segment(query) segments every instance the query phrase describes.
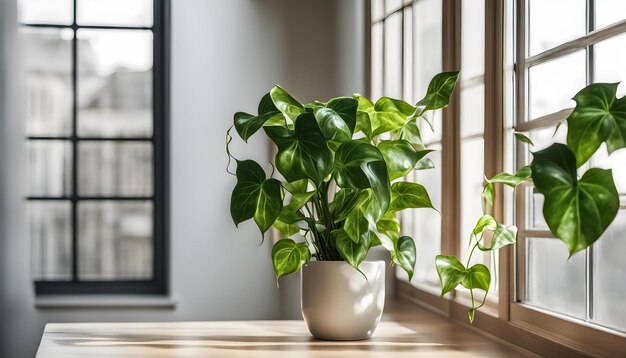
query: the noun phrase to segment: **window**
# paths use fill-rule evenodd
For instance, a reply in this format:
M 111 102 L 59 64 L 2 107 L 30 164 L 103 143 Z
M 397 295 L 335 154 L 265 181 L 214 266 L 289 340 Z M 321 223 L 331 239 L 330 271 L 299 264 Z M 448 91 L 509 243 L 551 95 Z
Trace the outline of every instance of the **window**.
M 617 1 L 561 0 L 557 1 L 519 0 L 517 8 L 517 51 L 515 80 L 517 84 L 516 128 L 527 132 L 536 145 L 533 150 L 542 149 L 555 142 L 565 142 L 565 125 L 555 132 L 556 124 L 566 119 L 575 104 L 571 99 L 585 85 L 597 82 L 617 82 L 626 80 L 626 65 L 622 60 L 626 55 L 626 3 Z M 626 252 L 623 238 L 626 233 L 626 151 L 620 150 L 609 156 L 603 146 L 590 161 L 590 165 L 613 169 L 614 179 L 621 195 L 622 209 L 603 237 L 592 247 L 569 258 L 566 247 L 553 237 L 544 221 L 541 212 L 543 197 L 528 186 L 519 193 L 517 218 L 520 228 L 518 239 L 518 273 L 517 300 L 531 307 L 536 307 L 557 315 L 565 316 L 593 327 L 601 326 L 615 331 L 626 332 L 626 309 L 623 304 L 626 294 L 626 262 L 615 253 Z M 529 163 L 528 147 L 520 145 L 516 161 L 521 165 Z M 560 26 L 554 27 L 554 13 L 568 19 Z M 618 95 L 626 94 L 626 88 L 622 83 Z M 527 318 L 522 314 L 520 320 Z
M 164 237 L 166 220 L 165 174 L 166 66 L 165 32 L 166 0 L 21 0 L 20 5 L 21 31 L 26 54 L 26 146 L 28 154 L 28 205 L 29 229 L 32 251 L 32 269 L 36 294 L 61 293 L 165 293 Z
M 413 235 L 417 249 L 417 262 L 412 282 L 406 283 L 406 275 L 398 272 L 395 288 L 399 295 L 430 307 L 462 322 L 467 322 L 468 300 L 464 291 L 452 292 L 442 299 L 434 262 L 435 254 L 455 255 L 467 261 L 468 235 L 482 213 L 480 197 L 484 176 L 490 177 L 502 171 L 513 172 L 530 161 L 529 148 L 515 141 L 514 130 L 528 134 L 535 144 L 533 151 L 545 148 L 555 141 L 565 141 L 565 125 L 554 135 L 556 124 L 566 118 L 575 104 L 570 100 L 578 90 L 592 82 L 616 82 L 626 80 L 626 2 L 604 0 L 419 0 L 411 1 L 371 0 L 371 97 L 396 96 L 414 104 L 424 92 L 429 79 L 439 71 L 461 70 L 461 76 L 449 107 L 442 112 L 433 135 L 427 127 L 420 131 L 429 147 L 442 150 L 429 155 L 437 168 L 419 172 L 406 179 L 418 181 L 426 186 L 436 207 L 441 208 L 441 215 L 424 210 L 405 211 L 401 219 L 403 232 Z M 610 157 L 602 147 L 592 159 L 592 165 L 612 168 L 622 203 L 622 209 L 604 237 L 585 253 L 578 253 L 568 260 L 565 245 L 552 236 L 542 218 L 542 195 L 535 195 L 530 184 L 514 190 L 496 187 L 497 197 L 489 212 L 500 221 L 519 226 L 518 244 L 501 249 L 495 256 L 474 254 L 473 259 L 492 268 L 492 285 L 486 306 L 478 312 L 473 326 L 540 354 L 554 356 L 594 355 L 601 356 L 622 355 L 626 340 L 626 315 L 623 303 L 626 298 L 626 265 L 620 255 L 625 251 L 626 215 L 626 150 L 615 151 Z M 618 88 L 618 96 L 626 94 L 626 84 Z

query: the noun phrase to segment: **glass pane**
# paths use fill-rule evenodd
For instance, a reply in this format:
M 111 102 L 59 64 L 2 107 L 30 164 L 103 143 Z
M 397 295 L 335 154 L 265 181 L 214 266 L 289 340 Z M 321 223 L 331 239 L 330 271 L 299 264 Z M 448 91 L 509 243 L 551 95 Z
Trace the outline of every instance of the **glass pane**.
M 547 127 L 529 131 L 529 138 L 533 141 L 534 145 L 533 147 L 525 146 L 528 150 L 537 151 L 542 150 L 548 147 L 554 143 L 559 143 L 566 144 L 567 124 L 563 123 L 558 129 L 555 133 L 556 126 Z
M 59 24 L 68 25 L 72 23 L 73 17 L 73 0 L 19 0 L 18 4 L 19 8 L 18 9 L 20 21 L 24 23 L 36 23 Z
M 484 62 L 485 16 L 485 0 L 463 0 L 462 5 L 462 51 L 461 78 L 466 79 L 484 74 L 485 60 Z
M 385 22 L 384 35 L 384 48 L 384 95 L 395 98 L 402 98 L 402 12 L 392 14 Z
M 372 21 L 376 21 L 381 19 L 384 15 L 384 0 L 372 0 L 371 3 L 371 9 Z
M 79 278 L 83 280 L 145 279 L 152 279 L 153 255 L 153 241 L 152 236 L 153 220 L 152 216 L 153 207 L 151 202 L 117 202 L 106 201 L 102 202 L 80 202 L 78 208 L 79 242 L 78 248 L 79 254 Z
M 529 32 L 529 50 L 531 56 L 539 53 L 586 34 L 586 0 L 529 0 Z
M 595 25 L 596 29 L 602 28 L 619 21 L 626 19 L 626 2 L 623 0 L 595 0 L 595 11 L 596 21 Z
M 70 203 L 63 201 L 29 201 L 27 205 L 29 220 L 29 234 L 31 241 L 33 277 L 36 280 L 68 280 L 72 278 L 72 249 L 71 226 L 71 216 Z
M 413 60 L 413 22 L 412 9 L 410 6 L 404 9 L 403 38 L 403 96 L 402 98 L 412 104 L 417 101 L 413 101 L 413 71 L 414 67 Z
M 484 84 L 480 83 L 480 84 L 462 89 L 461 94 L 461 137 L 484 133 Z
M 412 235 L 418 248 L 416 255 L 416 266 L 414 272 L 413 282 L 425 283 L 434 285 L 438 285 L 439 281 L 434 262 L 434 257 L 441 253 L 441 215 L 433 210 L 425 209 L 409 209 L 408 211 L 413 214 L 413 227 L 407 234 Z M 441 209 L 442 194 L 441 161 L 441 146 L 437 145 L 430 148 L 436 150 L 427 156 L 433 161 L 435 168 L 426 170 L 416 171 L 414 181 L 425 186 L 431 198 L 433 204 L 437 209 Z
M 372 48 L 371 51 L 371 77 L 372 75 L 371 84 L 371 93 L 373 101 L 382 96 L 383 88 L 383 23 L 377 23 L 372 26 L 371 43 Z
M 21 28 L 24 44 L 26 75 L 26 134 L 32 136 L 69 136 L 71 132 L 72 100 L 72 84 L 71 80 L 72 64 L 72 44 L 73 32 L 68 29 L 47 29 Z
M 618 88 L 617 95 L 620 97 L 626 94 L 626 65 L 623 60 L 626 56 L 626 33 L 619 36 L 600 42 L 594 46 L 594 51 L 595 81 L 608 83 L 623 82 Z M 622 3 L 626 5 L 626 1 Z
M 604 142 L 591 159 L 592 166 L 607 169 L 612 169 L 613 178 L 617 189 L 620 195 L 626 195 L 626 164 L 626 150 L 622 149 L 616 151 L 609 155 Z
M 152 144 L 148 142 L 91 142 L 80 142 L 78 148 L 79 164 L 78 168 L 79 194 L 85 196 L 109 195 L 114 196 L 150 196 L 153 192 L 153 155 Z
M 580 252 L 568 259 L 569 254 L 566 245 L 558 239 L 534 238 L 527 238 L 527 289 L 526 298 L 524 302 L 535 306 L 578 318 L 584 319 L 586 315 L 585 299 L 586 295 L 586 276 L 585 269 L 586 263 L 585 252 Z
M 385 12 L 388 14 L 399 9 L 402 6 L 403 0 L 386 0 L 385 3 Z
M 79 40 L 78 49 L 79 64 L 78 91 L 78 132 L 80 136 L 103 136 L 107 137 L 130 136 L 150 136 L 152 132 L 152 31 L 92 30 L 79 30 L 77 34 Z
M 621 209 L 616 218 L 602 237 L 594 246 L 593 252 L 594 256 L 593 278 L 594 288 L 593 310 L 592 317 L 595 322 L 613 328 L 626 331 L 626 295 L 626 262 L 623 257 L 626 250 L 626 211 Z
M 79 25 L 115 25 L 138 26 L 151 26 L 153 22 L 153 0 L 78 0 L 77 5 L 77 21 Z
M 579 89 L 583 88 L 586 84 L 586 58 L 584 50 L 529 68 L 529 118 L 533 119 L 545 115 L 550 114 L 568 108 L 573 108 L 575 104 L 571 99 Z
M 425 95 L 429 83 L 433 76 L 442 71 L 442 7 L 441 0 L 422 0 L 414 4 L 414 24 L 415 28 L 414 49 L 414 59 L 415 82 L 413 96 L 411 103 L 415 103 Z
M 483 137 L 479 138 L 461 141 L 461 176 L 460 180 L 461 186 L 461 236 L 460 245 L 462 261 L 465 264 L 469 255 L 469 236 L 478 220 L 482 215 L 481 195 L 483 187 L 484 165 L 484 142 Z M 482 251 L 476 250 L 473 255 L 471 264 L 484 263 L 484 255 Z
M 71 146 L 70 142 L 62 141 L 51 141 L 47 140 L 37 141 L 27 141 L 27 148 L 29 161 L 28 182 L 28 194 L 31 196 L 61 196 L 70 195 L 72 190 L 71 173 L 72 168 L 71 153 Z
M 535 187 L 527 188 L 527 199 L 529 204 L 527 216 L 527 228 L 531 230 L 541 230 L 545 231 L 550 229 L 549 228 L 543 216 L 543 212 L 544 196 L 537 191 Z

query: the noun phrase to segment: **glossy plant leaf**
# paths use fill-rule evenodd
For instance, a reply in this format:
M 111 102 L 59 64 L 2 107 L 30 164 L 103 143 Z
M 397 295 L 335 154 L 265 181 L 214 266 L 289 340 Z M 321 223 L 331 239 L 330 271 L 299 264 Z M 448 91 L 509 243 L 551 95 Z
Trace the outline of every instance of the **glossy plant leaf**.
M 293 224 L 289 224 L 280 220 L 277 219 L 272 225 L 284 238 L 288 238 L 296 234 L 300 231 L 299 227 Z
M 393 212 L 387 212 L 376 224 L 377 230 L 381 233 L 383 233 L 394 240 L 394 243 L 399 238 L 400 228 L 401 230 L 400 223 Z
M 390 201 L 390 190 L 386 164 L 382 155 L 378 149 L 373 145 L 355 140 L 342 143 L 337 150 L 335 157 L 334 175 L 337 185 L 341 188 L 365 189 L 372 188 L 372 198 L 367 211 L 368 215 L 375 223 L 387 211 Z
M 616 98 L 618 83 L 594 83 L 581 90 L 573 98 L 576 103 L 576 107 L 567 120 L 568 127 L 567 144 L 575 154 L 577 167 L 583 165 L 595 153 L 602 143 L 606 141 L 609 154 L 618 149 L 626 147 L 626 97 Z
M 464 279 L 466 274 L 466 270 L 463 264 L 460 262 L 453 256 L 436 255 L 435 262 L 437 271 L 441 284 L 442 289 L 441 296 L 442 297 L 447 293 L 455 289 Z
M 253 218 L 262 233 L 268 230 L 280 214 L 282 206 L 282 188 L 280 182 L 274 178 L 267 179 L 263 170 L 260 165 L 250 159 L 243 161 L 237 161 L 237 168 L 236 173 L 237 179 L 237 183 L 232 193 L 230 211 L 235 225 L 247 220 Z
M 271 98 L 276 108 L 295 123 L 299 115 L 305 113 L 305 107 L 300 103 L 296 100 L 280 86 L 276 85 L 270 92 Z
M 400 211 L 409 208 L 434 208 L 427 191 L 422 185 L 410 182 L 396 182 L 391 187 L 391 200 L 390 211 Z
M 355 132 L 356 125 L 357 119 L 357 115 L 358 101 L 352 98 L 346 97 L 340 97 L 329 100 L 326 107 L 332 110 L 339 115 L 349 128 L 351 134 Z
M 245 142 L 264 125 L 270 121 L 277 121 L 280 123 L 284 123 L 283 116 L 276 108 L 271 100 L 269 93 L 268 92 L 261 100 L 258 107 L 258 115 L 253 115 L 243 112 L 237 112 L 234 116 L 234 125 L 237 132 Z
M 532 164 L 532 179 L 537 189 L 545 198 L 543 209 L 543 215 L 552 233 L 566 244 L 571 255 L 590 246 L 598 239 L 615 217 L 619 208 L 619 197 L 613 179 L 611 170 L 606 170 L 595 168 L 590 169 L 577 181 L 576 160 L 573 152 L 565 145 L 557 143 L 541 151 L 533 153 L 534 158 Z
M 489 289 L 491 278 L 489 270 L 485 265 L 481 264 L 475 264 L 466 270 L 465 274 L 461 282 L 464 287 L 468 289 L 483 289 L 486 293 Z
M 493 206 L 493 202 L 495 194 L 494 183 L 500 183 L 506 185 L 510 187 L 515 188 L 521 183 L 526 180 L 530 178 L 532 174 L 530 166 L 524 166 L 518 170 L 515 174 L 510 174 L 505 172 L 497 174 L 493 178 L 485 180 L 487 184 L 482 192 L 481 196 L 486 199 L 489 204 Z
M 301 179 L 290 183 L 291 182 L 283 182 L 282 184 L 285 189 L 289 192 L 293 194 L 302 193 L 306 192 L 308 189 L 308 183 L 309 183 L 308 179 Z
M 362 191 L 361 189 L 348 188 L 344 188 L 339 190 L 335 195 L 332 202 L 329 205 L 329 209 L 334 218 L 334 222 L 339 222 L 345 220 L 348 215 L 357 204 Z
M 276 277 L 278 279 L 283 276 L 293 273 L 299 270 L 302 265 L 308 263 L 310 259 L 310 252 L 304 242 L 297 243 L 290 239 L 283 239 L 276 242 L 273 246 L 271 255 L 272 257 L 272 261 Z
M 332 109 L 324 107 L 319 107 L 314 110 L 314 114 L 320 128 L 327 141 L 344 142 L 352 139 L 352 131 L 340 115 Z
M 416 249 L 414 241 L 411 237 L 407 236 L 402 236 L 397 240 L 396 247 L 396 251 L 395 255 L 396 259 L 396 263 L 404 270 L 408 273 L 409 282 L 412 278 L 416 261 Z
M 486 247 L 480 244 L 478 246 L 480 250 L 484 251 L 488 251 L 497 250 L 505 246 L 513 244 L 516 242 L 517 232 L 517 226 L 508 226 L 497 223 L 495 229 L 493 230 L 493 234 L 490 247 Z
M 343 228 L 346 234 L 357 244 L 361 238 L 369 229 L 369 221 L 366 215 L 365 209 L 369 201 L 363 204 L 355 206 L 352 210 L 348 215 L 345 221 Z
M 496 228 L 497 224 L 496 220 L 490 215 L 489 214 L 485 214 L 478 220 L 473 230 L 472 234 L 474 235 L 478 235 L 482 233 L 486 230 L 493 230 Z
M 447 107 L 449 103 L 452 93 L 456 85 L 459 73 L 457 70 L 453 72 L 443 72 L 434 76 L 430 82 L 425 97 L 417 102 L 414 113 L 411 115 L 411 119 L 421 117 L 426 118 L 432 129 L 434 125 L 424 116 L 425 112 Z
M 377 146 L 384 158 L 387 165 L 390 180 L 394 180 L 403 177 L 412 171 L 419 160 L 433 150 L 424 150 L 417 152 L 411 143 L 405 140 L 382 140 Z
M 530 145 L 530 146 L 534 146 L 534 144 L 530 138 L 523 134 L 518 132 L 514 132 L 514 137 L 515 135 L 516 140 Z
M 417 170 L 423 170 L 435 168 L 435 166 L 431 159 L 427 158 L 422 158 L 424 159 L 419 160 L 414 169 Z
M 359 265 L 363 262 L 369 250 L 372 240 L 372 233 L 364 234 L 358 242 L 354 242 L 343 229 L 334 229 L 331 234 L 335 237 L 335 245 L 342 258 L 352 266 L 358 270 Z
M 374 103 L 359 94 L 355 94 L 354 97 L 358 102 L 358 112 L 361 113 L 361 121 L 367 123 L 362 123 L 359 127 L 367 136 L 371 138 L 383 133 L 392 131 L 403 127 L 407 122 L 407 118 L 415 111 L 414 107 L 404 101 L 386 97 L 382 97 Z
M 415 120 L 409 120 L 404 126 L 392 132 L 392 137 L 396 139 L 400 139 L 405 140 L 411 143 L 416 149 L 421 149 L 425 147 L 422 140 L 420 131 L 417 125 Z
M 278 170 L 284 177 L 287 181 L 292 182 L 301 179 L 309 179 L 317 186 L 332 172 L 333 158 L 333 154 L 328 147 L 325 139 L 312 113 L 303 113 L 298 118 L 295 125 L 295 131 L 291 131 L 283 127 L 265 127 L 266 133 L 278 147 L 278 152 L 275 159 L 276 166 Z

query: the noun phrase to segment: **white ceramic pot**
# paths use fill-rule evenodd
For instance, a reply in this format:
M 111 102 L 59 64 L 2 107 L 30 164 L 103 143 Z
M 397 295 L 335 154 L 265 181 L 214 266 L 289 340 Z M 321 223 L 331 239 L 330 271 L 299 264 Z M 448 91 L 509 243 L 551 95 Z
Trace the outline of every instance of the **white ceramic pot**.
M 370 338 L 379 323 L 383 311 L 385 296 L 385 261 L 365 261 L 358 267 L 368 278 L 343 261 L 311 261 L 302 268 L 301 293 L 301 304 L 303 317 L 311 334 L 317 338 L 327 340 L 361 340 Z

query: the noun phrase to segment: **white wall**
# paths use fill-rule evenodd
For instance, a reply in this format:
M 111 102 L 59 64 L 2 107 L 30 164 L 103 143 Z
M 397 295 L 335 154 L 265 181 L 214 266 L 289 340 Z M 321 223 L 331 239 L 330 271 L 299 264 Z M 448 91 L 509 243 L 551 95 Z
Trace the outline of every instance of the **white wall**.
M 7 76 L 16 74 L 9 47 L 14 30 L 14 0 L 0 2 L 0 42 L 0 235 L 0 309 L 0 357 L 24 357 L 34 355 L 45 322 L 100 321 L 134 321 L 272 319 L 297 316 L 297 283 L 286 281 L 281 291 L 276 288 L 269 256 L 269 241 L 259 247 L 260 236 L 252 223 L 246 223 L 236 230 L 228 213 L 230 191 L 234 185 L 234 178 L 226 174 L 225 133 L 236 110 L 255 111 L 258 100 L 275 83 L 279 83 L 302 101 L 319 100 L 364 91 L 363 2 L 359 0 L 324 1 L 264 0 L 172 0 L 172 37 L 170 147 L 170 292 L 178 302 L 175 309 L 35 309 L 30 275 L 29 242 L 24 229 L 22 123 L 17 111 L 19 100 L 10 97 L 20 80 L 7 81 Z M 237 142 L 233 148 L 238 157 L 268 162 L 268 142 L 258 134 L 246 145 Z

